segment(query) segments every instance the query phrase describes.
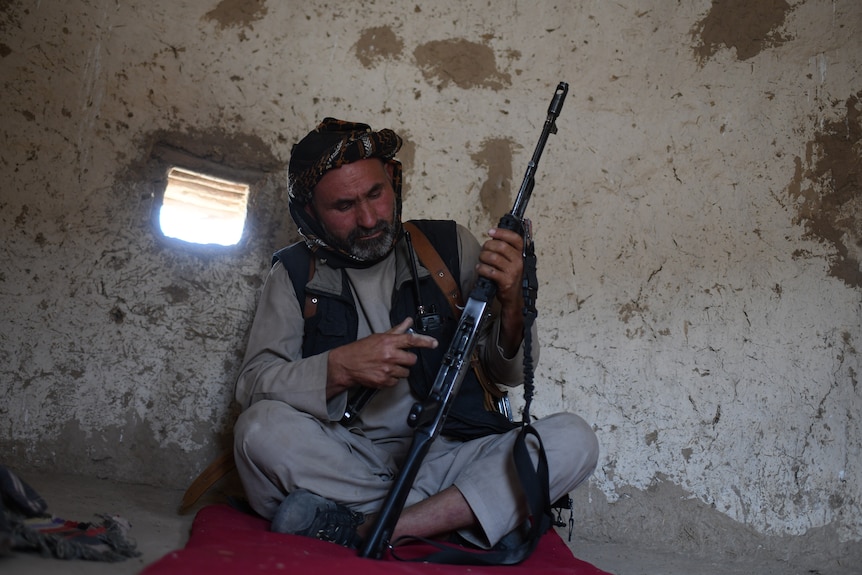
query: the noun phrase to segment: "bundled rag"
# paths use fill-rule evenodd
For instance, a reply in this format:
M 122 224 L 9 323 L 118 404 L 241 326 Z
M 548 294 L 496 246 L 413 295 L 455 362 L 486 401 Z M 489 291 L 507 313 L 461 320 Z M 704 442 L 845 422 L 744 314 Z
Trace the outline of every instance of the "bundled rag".
M 47 505 L 44 499 L 31 487 L 5 466 L 0 465 L 0 555 L 7 554 L 13 550 L 38 552 L 42 556 L 60 559 L 76 559 L 115 562 L 140 555 L 133 540 L 128 537 L 129 523 L 119 516 L 105 515 L 96 515 L 100 521 L 96 523 L 82 522 L 62 519 L 47 513 Z

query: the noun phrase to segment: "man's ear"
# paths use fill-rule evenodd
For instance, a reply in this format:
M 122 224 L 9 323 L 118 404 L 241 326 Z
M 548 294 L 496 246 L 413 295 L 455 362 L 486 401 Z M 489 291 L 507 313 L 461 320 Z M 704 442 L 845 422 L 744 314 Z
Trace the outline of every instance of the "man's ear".
M 384 169 L 386 172 L 389 180 L 391 183 L 394 176 L 394 166 L 392 163 L 387 161 L 388 162 L 383 162 Z

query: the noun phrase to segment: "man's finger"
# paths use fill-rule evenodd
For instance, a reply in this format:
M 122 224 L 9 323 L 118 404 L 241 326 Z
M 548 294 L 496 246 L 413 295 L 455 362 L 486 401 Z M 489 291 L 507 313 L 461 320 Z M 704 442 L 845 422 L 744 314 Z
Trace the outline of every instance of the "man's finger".
M 413 323 L 412 317 L 406 317 L 402 322 L 391 328 L 384 333 L 397 334 L 405 334 L 412 327 Z
M 407 317 L 403 321 L 386 332 L 394 335 L 402 334 L 406 335 L 403 347 L 405 349 L 418 347 L 425 348 L 436 348 L 438 344 L 437 340 L 433 337 L 417 333 L 412 330 L 413 321 L 412 317 Z
M 409 334 L 409 347 L 436 348 L 438 344 L 437 340 L 430 336 L 417 333 L 411 331 Z
M 488 235 L 492 238 L 505 243 L 519 251 L 522 249 L 523 239 L 521 235 L 514 231 L 501 228 L 493 228 L 488 231 Z

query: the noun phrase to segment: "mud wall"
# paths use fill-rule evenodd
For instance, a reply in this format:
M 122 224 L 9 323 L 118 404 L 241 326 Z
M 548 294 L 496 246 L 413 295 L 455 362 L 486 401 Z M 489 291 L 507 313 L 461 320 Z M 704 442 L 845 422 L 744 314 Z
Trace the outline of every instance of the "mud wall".
M 862 77 L 862 4 L 851 0 L 646 2 L 450 1 L 275 2 L 270 0 L 0 2 L 0 176 L 0 366 L 0 459 L 12 465 L 182 487 L 226 444 L 235 413 L 230 396 L 269 253 L 296 237 L 286 210 L 284 170 L 292 143 L 326 115 L 394 128 L 405 137 L 406 217 L 452 217 L 481 236 L 512 204 L 558 80 L 570 83 L 569 97 L 542 160 L 528 215 L 534 220 L 539 258 L 542 359 L 534 413 L 575 410 L 594 425 L 602 445 L 601 466 L 577 498 L 587 537 L 640 538 L 635 526 L 663 525 L 662 533 L 693 533 L 692 525 L 730 524 L 770 538 L 813 534 L 839 544 L 862 540 L 862 390 L 858 389 L 862 338 Z M 167 168 L 177 164 L 235 175 L 253 183 L 249 220 L 241 245 L 230 249 L 194 248 L 161 238 L 155 223 Z

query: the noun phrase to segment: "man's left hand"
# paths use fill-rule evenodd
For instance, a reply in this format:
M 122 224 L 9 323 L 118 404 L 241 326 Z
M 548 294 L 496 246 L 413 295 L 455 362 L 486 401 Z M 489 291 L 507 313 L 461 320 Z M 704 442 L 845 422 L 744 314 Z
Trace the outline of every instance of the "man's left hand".
M 480 275 L 494 281 L 498 288 L 497 296 L 504 308 L 512 307 L 520 311 L 522 299 L 521 295 L 523 267 L 523 239 L 520 234 L 510 230 L 499 228 L 492 228 L 488 233 L 491 239 L 487 240 L 482 247 L 476 269 Z
M 506 357 L 513 357 L 521 343 L 523 335 L 523 306 L 522 285 L 523 263 L 523 239 L 520 234 L 510 230 L 499 228 L 492 228 L 488 233 L 491 239 L 485 242 L 479 255 L 479 262 L 476 267 L 478 274 L 495 282 L 498 288 L 496 296 L 501 305 L 499 342 Z

